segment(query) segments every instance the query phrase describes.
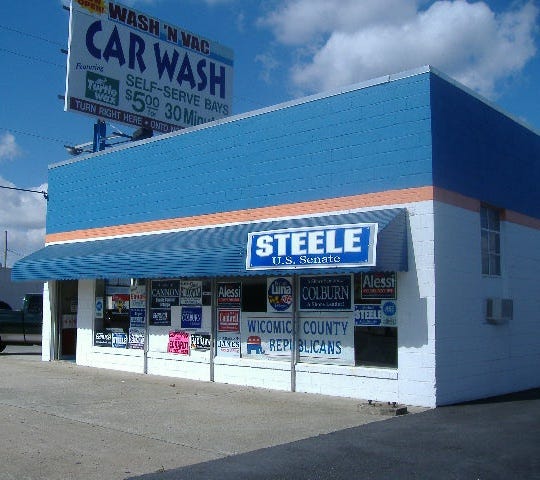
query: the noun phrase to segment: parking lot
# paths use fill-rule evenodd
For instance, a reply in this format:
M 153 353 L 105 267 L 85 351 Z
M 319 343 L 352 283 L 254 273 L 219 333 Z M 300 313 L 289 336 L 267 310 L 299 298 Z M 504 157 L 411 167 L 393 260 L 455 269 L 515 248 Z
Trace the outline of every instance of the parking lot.
M 121 479 L 194 465 L 301 440 L 389 418 L 391 413 L 355 400 L 273 391 L 228 385 L 126 373 L 81 367 L 69 362 L 42 362 L 39 347 L 8 347 L 0 357 L 0 410 L 2 465 L 2 479 L 85 479 L 92 478 Z
M 0 480 L 76 480 L 81 479 L 182 480 L 293 479 L 297 480 L 404 479 L 460 479 L 485 480 L 517 478 L 540 479 L 540 389 L 457 405 L 428 410 L 408 407 L 410 414 L 396 417 L 387 405 L 370 405 L 361 401 L 133 374 L 80 367 L 71 362 L 41 362 L 39 347 L 8 347 L 0 357 L 0 448 L 2 452 Z

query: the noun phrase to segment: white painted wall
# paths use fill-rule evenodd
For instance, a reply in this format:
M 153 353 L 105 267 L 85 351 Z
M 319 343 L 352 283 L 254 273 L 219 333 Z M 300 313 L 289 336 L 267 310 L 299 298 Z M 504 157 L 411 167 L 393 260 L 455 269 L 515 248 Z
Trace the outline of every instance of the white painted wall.
M 490 277 L 481 274 L 480 213 L 467 210 L 436 202 L 436 262 L 437 296 L 436 300 L 437 404 L 441 405 L 490 396 L 540 386 L 540 338 L 537 334 L 538 330 L 540 306 L 540 283 L 538 274 L 540 266 L 540 231 L 506 222 L 501 223 L 502 276 Z M 514 319 L 503 325 L 492 325 L 485 321 L 485 300 L 490 297 L 510 298 L 514 300 Z
M 54 343 L 53 339 L 55 330 L 54 329 L 53 320 L 56 314 L 56 288 L 57 282 L 53 281 L 44 283 L 43 298 L 43 315 L 42 338 L 42 361 L 51 361 L 54 357 Z
M 433 407 L 436 401 L 435 360 L 435 281 L 434 258 L 435 251 L 434 242 L 434 213 L 432 200 L 407 205 L 409 224 L 408 255 L 409 264 L 408 272 L 398 273 L 398 392 L 397 401 L 403 404 Z

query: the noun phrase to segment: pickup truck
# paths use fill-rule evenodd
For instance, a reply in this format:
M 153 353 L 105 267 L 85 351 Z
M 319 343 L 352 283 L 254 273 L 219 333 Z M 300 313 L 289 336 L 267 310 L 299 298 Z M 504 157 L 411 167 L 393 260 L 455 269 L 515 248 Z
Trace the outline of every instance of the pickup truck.
M 0 309 L 0 353 L 4 350 L 8 344 L 28 345 L 35 344 L 41 344 L 42 340 L 43 304 L 43 294 L 25 294 L 23 301 L 23 306 L 22 310 Z

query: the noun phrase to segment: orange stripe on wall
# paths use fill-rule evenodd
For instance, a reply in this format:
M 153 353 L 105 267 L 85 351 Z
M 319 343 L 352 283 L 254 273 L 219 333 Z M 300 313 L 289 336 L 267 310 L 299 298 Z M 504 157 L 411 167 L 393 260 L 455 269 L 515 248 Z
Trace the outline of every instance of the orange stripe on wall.
M 220 212 L 209 214 L 104 227 L 56 233 L 46 235 L 46 243 L 88 240 L 106 237 L 140 234 L 159 231 L 205 227 L 209 227 L 225 224 L 249 222 L 275 218 L 320 214 L 364 208 L 379 207 L 386 205 L 395 205 L 434 200 L 475 211 L 479 211 L 480 201 L 447 190 L 431 186 L 422 187 L 381 192 L 274 206 L 234 211 Z M 511 221 L 529 226 L 531 222 L 540 228 L 540 222 L 523 215 L 514 214 Z
M 508 210 L 505 210 L 503 213 L 502 220 L 514 223 L 527 227 L 540 230 L 540 219 L 538 219 L 521 214 L 520 213 Z
M 434 200 L 444 203 L 477 212 L 481 211 L 480 210 L 480 201 L 460 194 L 455 192 L 449 191 L 441 188 L 435 187 L 434 190 Z
M 320 200 L 234 211 L 221 212 L 196 216 L 184 217 L 113 226 L 63 232 L 46 235 L 46 243 L 66 241 L 95 239 L 104 237 L 145 233 L 166 230 L 212 226 L 231 223 L 256 221 L 266 219 L 292 216 L 307 215 L 352 209 L 374 207 L 386 205 L 409 203 L 433 199 L 433 186 L 389 191 Z

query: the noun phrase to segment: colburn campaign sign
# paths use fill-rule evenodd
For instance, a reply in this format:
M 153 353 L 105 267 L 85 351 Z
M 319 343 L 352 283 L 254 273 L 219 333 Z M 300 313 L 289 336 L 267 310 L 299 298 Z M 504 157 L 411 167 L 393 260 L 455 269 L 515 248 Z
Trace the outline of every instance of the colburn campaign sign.
M 99 0 L 72 0 L 71 8 L 68 64 L 66 85 L 65 110 L 75 111 L 107 120 L 151 129 L 165 133 L 184 127 L 193 126 L 230 115 L 232 107 L 233 63 L 233 53 L 230 49 L 184 29 L 113 1 Z
M 352 224 L 295 228 L 256 232 L 248 233 L 248 240 L 246 266 L 246 270 L 283 269 L 328 268 L 366 266 L 374 266 L 376 262 L 377 223 Z

